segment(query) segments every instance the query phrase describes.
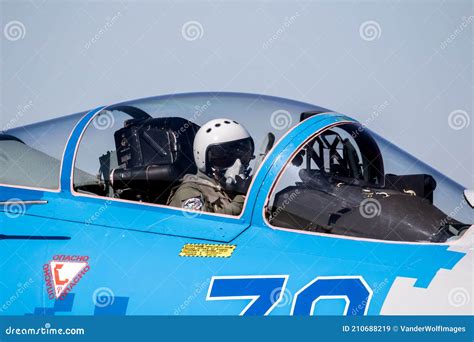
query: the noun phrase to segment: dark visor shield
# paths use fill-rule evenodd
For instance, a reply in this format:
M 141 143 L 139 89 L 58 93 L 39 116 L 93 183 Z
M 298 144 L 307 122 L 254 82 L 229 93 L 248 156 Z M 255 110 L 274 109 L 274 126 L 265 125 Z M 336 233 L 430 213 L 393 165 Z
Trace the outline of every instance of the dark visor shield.
M 246 138 L 244 139 L 238 140 L 219 144 L 211 145 L 207 148 L 206 157 L 207 161 L 207 165 L 218 168 L 227 168 L 233 165 L 237 159 L 240 159 L 243 165 L 246 165 L 250 163 L 251 159 L 253 159 L 254 150 L 254 146 L 252 138 Z

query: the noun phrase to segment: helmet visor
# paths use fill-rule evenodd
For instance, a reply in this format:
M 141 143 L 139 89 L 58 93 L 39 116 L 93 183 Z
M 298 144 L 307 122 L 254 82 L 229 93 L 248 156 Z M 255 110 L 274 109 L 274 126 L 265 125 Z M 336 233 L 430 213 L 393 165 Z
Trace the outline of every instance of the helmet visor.
M 252 138 L 246 138 L 239 140 L 233 141 L 212 145 L 210 145 L 207 149 L 206 157 L 207 161 L 207 165 L 220 169 L 229 167 L 233 165 L 237 159 L 240 159 L 243 165 L 248 165 L 254 156 L 254 146 Z

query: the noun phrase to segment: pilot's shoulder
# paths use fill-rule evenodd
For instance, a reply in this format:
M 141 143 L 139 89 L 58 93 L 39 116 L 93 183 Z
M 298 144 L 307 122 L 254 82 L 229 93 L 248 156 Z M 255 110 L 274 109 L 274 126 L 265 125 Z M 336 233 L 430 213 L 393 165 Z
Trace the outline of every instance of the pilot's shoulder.
M 182 181 L 182 185 L 187 183 L 198 182 L 199 182 L 200 178 L 200 177 L 195 174 L 187 174 L 183 177 Z
M 169 199 L 168 204 L 172 206 L 181 207 L 183 202 L 184 201 L 191 198 L 202 198 L 202 193 L 199 188 L 189 181 L 188 183 L 183 183 L 172 192 Z
M 189 196 L 193 196 L 201 194 L 201 190 L 199 186 L 197 184 L 193 183 L 183 183 L 177 188 L 175 192 L 175 196 L 182 196 L 186 197 Z
M 201 197 L 206 191 L 205 184 L 201 178 L 193 174 L 189 174 L 184 176 L 181 184 L 177 188 L 174 192 L 173 198 L 180 202 L 186 199 L 194 197 Z
M 200 189 L 202 185 L 203 186 L 214 188 L 219 188 L 218 184 L 214 183 L 212 180 L 204 178 L 194 174 L 188 174 L 183 177 L 182 183 L 180 187 L 186 186 Z

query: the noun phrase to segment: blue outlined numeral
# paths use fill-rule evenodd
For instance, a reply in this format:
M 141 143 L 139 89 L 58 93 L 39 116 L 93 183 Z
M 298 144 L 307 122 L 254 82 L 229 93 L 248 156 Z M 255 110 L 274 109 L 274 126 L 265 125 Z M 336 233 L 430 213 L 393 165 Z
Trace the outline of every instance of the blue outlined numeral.
M 363 278 L 359 276 L 346 276 L 342 277 L 318 277 L 309 283 L 296 293 L 294 299 L 291 312 L 292 315 L 312 315 L 315 307 L 318 301 L 324 299 L 344 299 L 346 304 L 343 315 L 354 315 L 359 316 L 366 315 L 373 292 Z
M 280 275 L 276 276 L 232 276 L 212 277 L 206 300 L 232 300 L 251 299 L 251 302 L 244 308 L 240 314 L 245 316 L 254 315 L 268 315 L 281 299 L 285 289 L 288 278 L 288 275 Z
M 317 277 L 295 293 L 291 310 L 291 315 L 312 315 L 319 300 L 336 299 L 344 299 L 346 303 L 343 315 L 366 315 L 368 310 L 373 293 L 371 289 L 361 276 L 322 276 Z M 240 315 L 268 315 L 277 305 L 281 301 L 288 279 L 289 275 L 277 275 L 273 276 L 232 276 L 212 277 L 206 300 L 240 300 L 244 299 L 251 300 L 247 306 L 243 309 Z

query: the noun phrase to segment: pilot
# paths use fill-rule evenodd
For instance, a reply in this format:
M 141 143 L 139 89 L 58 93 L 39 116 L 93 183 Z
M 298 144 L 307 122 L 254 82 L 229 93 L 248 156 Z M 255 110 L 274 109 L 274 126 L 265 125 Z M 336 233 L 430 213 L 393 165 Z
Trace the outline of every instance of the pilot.
M 232 215 L 239 215 L 242 210 L 247 189 L 251 181 L 249 163 L 254 157 L 254 141 L 246 129 L 236 121 L 229 119 L 222 118 L 209 121 L 200 128 L 196 134 L 193 146 L 194 159 L 198 169 L 197 174 L 188 174 L 184 176 L 183 181 L 170 195 L 167 205 L 193 210 Z

